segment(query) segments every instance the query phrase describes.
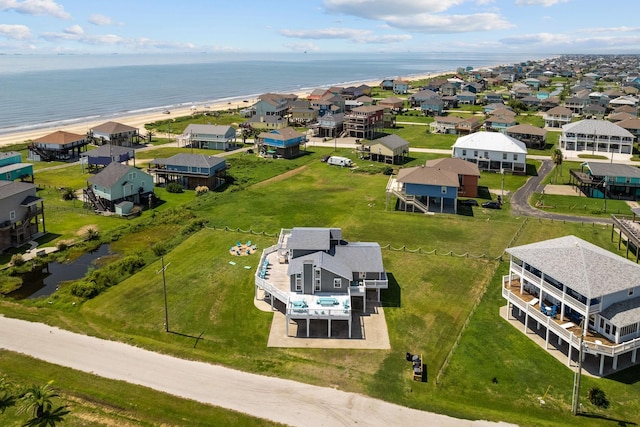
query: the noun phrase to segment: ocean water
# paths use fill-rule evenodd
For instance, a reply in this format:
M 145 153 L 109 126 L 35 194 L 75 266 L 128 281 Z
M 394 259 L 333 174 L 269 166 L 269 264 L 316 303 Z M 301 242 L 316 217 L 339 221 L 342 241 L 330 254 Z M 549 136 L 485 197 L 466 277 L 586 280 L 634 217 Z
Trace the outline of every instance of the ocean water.
M 63 129 L 65 125 L 96 119 L 113 120 L 127 114 L 163 110 L 177 107 L 247 99 L 266 92 L 292 92 L 334 85 L 348 85 L 355 82 L 380 80 L 390 77 L 410 77 L 422 74 L 454 70 L 460 67 L 482 67 L 539 59 L 547 56 L 519 54 L 417 53 L 340 54 L 291 54 L 217 55 L 207 54 L 161 55 L 0 55 L 0 134 L 53 126 Z

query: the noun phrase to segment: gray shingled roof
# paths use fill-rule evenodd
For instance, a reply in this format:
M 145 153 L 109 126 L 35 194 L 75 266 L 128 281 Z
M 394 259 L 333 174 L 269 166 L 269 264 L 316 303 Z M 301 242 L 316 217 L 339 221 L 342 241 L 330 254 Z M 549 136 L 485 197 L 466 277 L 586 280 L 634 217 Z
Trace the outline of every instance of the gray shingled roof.
M 597 120 L 589 119 L 563 125 L 562 130 L 563 133 L 570 132 L 579 134 L 616 136 L 633 139 L 633 134 L 617 125 L 606 120 Z
M 21 182 L 16 182 L 0 180 L 0 200 L 20 193 L 24 191 L 35 187 L 35 185 L 31 183 Z
M 227 162 L 224 158 L 213 156 L 208 156 L 201 154 L 180 153 L 168 158 L 160 158 L 152 160 L 150 164 L 164 165 L 206 168 L 210 168 L 220 164 L 224 164 Z
M 94 132 L 104 133 L 109 135 L 121 133 L 125 133 L 135 131 L 138 129 L 127 125 L 112 121 L 110 121 L 99 125 L 91 129 Z
M 391 134 L 381 138 L 362 144 L 365 146 L 371 146 L 376 144 L 380 144 L 387 148 L 393 150 L 397 148 L 409 147 L 409 142 L 395 134 Z
M 572 235 L 507 249 L 507 253 L 522 260 L 590 299 L 599 297 L 640 285 L 640 265 L 612 253 L 577 237 Z
M 640 178 L 640 169 L 634 166 L 622 164 L 616 164 L 600 162 L 587 162 L 587 166 L 591 172 L 593 176 L 612 177 L 631 177 Z
M 615 326 L 619 328 L 637 323 L 640 318 L 640 297 L 636 297 L 628 300 L 623 301 L 613 304 L 605 309 L 600 314 L 607 319 Z
M 120 178 L 127 174 L 132 167 L 121 164 L 122 163 L 112 162 L 101 171 L 99 173 L 88 179 L 88 182 L 98 185 L 105 188 L 109 188 L 115 184 Z
M 189 124 L 184 130 L 183 134 L 188 134 L 190 133 L 197 134 L 225 135 L 232 126 L 224 125 L 219 125 L 197 124 Z
M 329 250 L 330 248 L 331 233 L 329 228 L 294 228 L 291 232 L 286 244 L 287 249 L 300 250 Z
M 82 157 L 103 157 L 120 156 L 120 155 L 134 152 L 136 151 L 132 148 L 125 147 L 107 144 L 93 150 L 88 151 L 81 154 Z
M 381 273 L 385 271 L 383 264 L 380 246 L 374 242 L 355 242 L 336 246 L 334 255 L 320 251 L 293 259 L 289 261 L 288 275 L 290 275 L 302 272 L 304 263 L 310 261 L 315 265 L 324 269 L 351 280 L 354 272 L 377 272 Z

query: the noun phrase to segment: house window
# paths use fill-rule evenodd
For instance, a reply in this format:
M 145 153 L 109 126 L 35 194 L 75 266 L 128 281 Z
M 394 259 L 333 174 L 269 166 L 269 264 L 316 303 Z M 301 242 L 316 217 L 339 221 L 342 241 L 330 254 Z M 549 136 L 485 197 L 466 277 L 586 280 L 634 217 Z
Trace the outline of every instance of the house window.
M 462 156 L 466 156 L 467 152 L 466 154 L 466 149 L 463 149 L 462 152 Z
M 314 287 L 315 291 L 321 291 L 321 270 L 317 268 L 315 269 L 314 270 Z
M 478 157 L 478 151 L 476 151 L 478 150 L 474 151 L 474 157 Z
M 516 161 L 518 160 L 518 156 L 517 154 L 513 154 L 513 160 Z
M 136 178 L 136 173 L 134 172 L 130 172 L 128 175 L 129 180 L 132 180 Z
M 489 158 L 488 152 L 486 150 L 484 153 L 484 158 Z
M 295 276 L 295 290 L 298 291 L 302 291 L 302 278 L 300 273 L 296 273 Z
M 16 214 L 15 209 L 14 211 L 10 211 L 9 215 L 9 219 L 12 221 L 15 220 L 16 216 Z
M 334 278 L 333 285 L 334 283 L 334 288 L 341 288 L 342 286 L 342 282 L 341 278 Z
M 507 160 L 507 153 L 503 153 L 503 157 L 502 155 L 503 160 Z

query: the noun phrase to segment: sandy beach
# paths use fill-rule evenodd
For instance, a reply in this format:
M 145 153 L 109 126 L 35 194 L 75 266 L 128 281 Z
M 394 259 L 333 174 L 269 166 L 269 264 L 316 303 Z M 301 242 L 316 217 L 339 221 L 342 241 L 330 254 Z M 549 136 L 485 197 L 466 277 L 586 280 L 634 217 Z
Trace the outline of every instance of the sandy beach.
M 217 111 L 229 109 L 240 109 L 249 107 L 257 102 L 257 98 L 249 98 L 249 99 L 231 102 L 211 103 L 207 109 L 201 106 L 194 110 L 190 107 L 170 110 L 170 114 L 165 114 L 161 111 L 158 111 L 142 114 L 123 115 L 113 119 L 103 118 L 91 121 L 77 123 L 66 126 L 59 126 L 45 127 L 22 132 L 9 133 L 0 135 L 0 146 L 4 146 L 23 143 L 29 140 L 36 139 L 58 130 L 84 135 L 92 128 L 108 121 L 113 121 L 137 128 L 138 128 L 141 135 L 146 135 L 145 124 L 170 118 L 188 116 L 196 112 Z M 447 72 L 427 74 L 403 78 L 406 80 L 421 80 L 454 73 L 452 70 Z M 380 80 L 368 81 L 353 84 L 354 87 L 363 84 L 374 87 L 380 85 Z M 305 98 L 309 95 L 310 91 L 292 92 L 300 98 Z M 398 76 L 399 79 L 404 77 Z

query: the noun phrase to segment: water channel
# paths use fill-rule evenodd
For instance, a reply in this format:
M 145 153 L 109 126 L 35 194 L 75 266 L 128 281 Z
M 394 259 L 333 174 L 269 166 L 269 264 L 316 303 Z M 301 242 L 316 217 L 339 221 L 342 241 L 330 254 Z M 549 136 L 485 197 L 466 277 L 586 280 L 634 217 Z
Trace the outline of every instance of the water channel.
M 111 254 L 109 245 L 105 244 L 93 251 L 86 253 L 69 263 L 51 262 L 43 266 L 42 269 L 33 271 L 22 275 L 23 284 L 20 288 L 8 294 L 7 297 L 15 299 L 31 299 L 50 295 L 55 292 L 62 282 L 80 279 L 84 276 L 97 259 L 103 256 Z

